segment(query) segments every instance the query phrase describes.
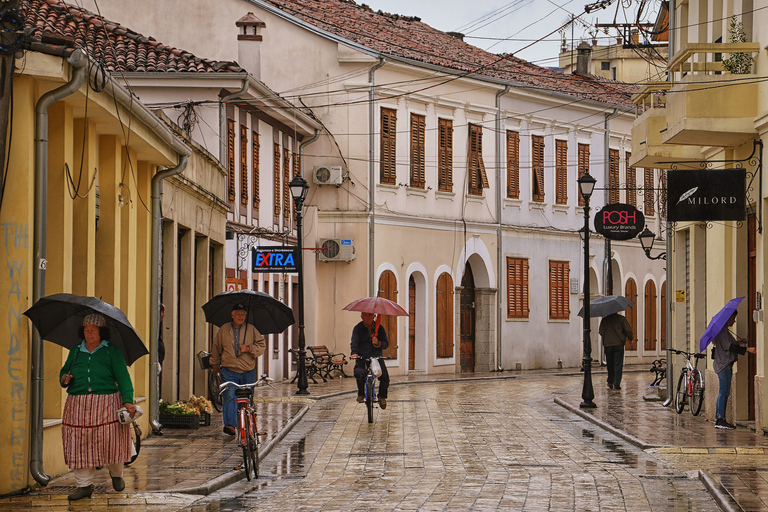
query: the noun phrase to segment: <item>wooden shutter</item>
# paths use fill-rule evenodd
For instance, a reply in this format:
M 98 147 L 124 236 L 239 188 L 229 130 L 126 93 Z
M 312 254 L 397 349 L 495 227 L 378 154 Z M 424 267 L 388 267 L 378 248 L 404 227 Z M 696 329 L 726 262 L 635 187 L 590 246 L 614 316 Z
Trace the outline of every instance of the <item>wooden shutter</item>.
M 645 216 L 652 216 L 655 214 L 654 195 L 654 169 L 646 169 L 644 171 L 644 212 Z
M 609 152 L 609 203 L 620 203 L 620 194 L 619 157 L 619 151 L 610 149 Z
M 526 258 L 519 258 L 507 257 L 507 318 L 529 318 L 529 313 L 528 262 Z
M 410 186 L 414 188 L 425 188 L 425 116 L 412 113 L 410 119 Z
M 284 219 L 288 219 L 291 211 L 291 201 L 292 199 L 290 193 L 289 184 L 291 179 L 290 162 L 290 151 L 286 146 L 283 150 L 282 174 L 283 178 L 283 191 L 282 195 L 283 205 L 283 215 Z
M 438 190 L 452 192 L 452 172 L 453 158 L 452 154 L 453 146 L 453 121 L 446 119 L 438 119 L 439 134 L 438 147 Z
M 259 135 L 256 131 L 252 131 L 252 163 L 253 187 L 252 208 L 258 211 L 260 204 L 260 148 Z
M 398 340 L 397 317 L 390 315 L 382 315 L 381 325 L 384 326 L 388 340 L 388 348 L 383 353 L 384 356 L 394 359 L 398 358 Z M 391 271 L 387 270 L 382 273 L 379 279 L 379 289 L 378 296 L 382 297 L 397 303 L 398 301 L 397 294 L 397 280 L 395 274 Z
M 228 181 L 227 185 L 228 193 L 228 203 L 234 203 L 236 197 L 235 178 L 235 124 L 233 119 L 227 119 L 227 159 Z
M 536 136 L 531 136 L 532 142 L 532 201 L 539 202 L 543 202 L 545 197 L 544 186 L 544 138 L 541 136 Z
M 628 341 L 625 346 L 626 350 L 637 350 L 637 287 L 634 279 L 629 278 L 625 286 L 625 297 L 632 301 L 634 305 L 629 307 L 625 312 L 625 315 L 629 323 L 634 336 L 632 340 Z
M 637 195 L 636 191 L 637 187 L 636 180 L 636 168 L 629 165 L 629 163 L 631 156 L 631 152 L 625 152 L 626 164 L 626 203 L 636 207 L 637 203 Z
M 453 282 L 451 276 L 447 273 L 442 273 L 437 280 L 436 293 L 436 354 L 438 358 L 448 358 L 453 357 L 454 333 L 454 323 Z
M 470 139 L 469 144 L 468 166 L 469 178 L 469 194 L 474 195 L 482 195 L 484 188 L 489 188 L 487 177 L 482 156 L 482 126 L 469 124 L 469 135 Z
M 567 175 L 567 141 L 561 140 L 557 140 L 555 144 L 556 168 L 556 204 L 567 204 L 567 192 L 568 188 Z
M 578 178 L 581 178 L 582 175 L 589 172 L 590 166 L 590 146 L 587 144 L 578 144 Z M 584 206 L 584 199 L 580 192 L 577 193 L 579 200 L 578 202 L 579 206 Z
M 274 216 L 279 218 L 281 211 L 281 167 L 280 163 L 281 155 L 280 146 L 278 143 L 274 143 L 273 168 L 273 202 Z
M 666 281 L 662 283 L 660 290 L 660 336 L 661 344 L 660 349 L 665 351 L 667 347 L 666 340 L 667 308 L 667 288 Z
M 569 289 L 568 285 L 569 277 L 569 262 L 565 261 L 549 261 L 549 299 L 550 319 L 567 319 L 570 317 L 569 299 Z
M 507 148 L 506 146 L 507 158 L 507 197 L 516 199 L 519 198 L 519 173 L 520 169 L 519 158 L 519 132 L 507 131 L 506 136 Z
M 248 130 L 246 126 L 241 124 L 240 127 L 240 172 L 241 176 L 240 193 L 240 205 L 247 208 L 248 202 L 248 178 L 249 174 L 248 169 Z
M 655 351 L 656 347 L 656 300 L 657 302 L 656 288 L 654 282 L 649 280 L 646 284 L 645 289 L 644 303 L 645 307 L 644 332 L 645 330 L 644 343 L 644 349 L 650 351 Z
M 383 184 L 396 184 L 396 110 L 385 108 L 381 108 L 380 161 L 380 182 Z

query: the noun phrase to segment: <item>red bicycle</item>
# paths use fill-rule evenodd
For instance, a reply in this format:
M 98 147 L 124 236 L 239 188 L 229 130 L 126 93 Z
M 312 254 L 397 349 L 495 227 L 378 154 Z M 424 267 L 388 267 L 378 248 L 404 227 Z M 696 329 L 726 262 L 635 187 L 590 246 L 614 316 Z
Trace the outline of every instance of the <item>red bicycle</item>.
M 694 353 L 676 350 L 672 349 L 671 351 L 677 354 L 683 355 L 686 361 L 686 365 L 682 367 L 680 376 L 678 380 L 677 391 L 675 397 L 675 409 L 678 414 L 682 413 L 687 402 L 689 403 L 691 413 L 695 416 L 699 414 L 702 406 L 704 395 L 704 379 L 703 375 L 697 368 L 698 360 L 706 357 L 705 353 Z M 693 357 L 694 363 L 690 363 Z

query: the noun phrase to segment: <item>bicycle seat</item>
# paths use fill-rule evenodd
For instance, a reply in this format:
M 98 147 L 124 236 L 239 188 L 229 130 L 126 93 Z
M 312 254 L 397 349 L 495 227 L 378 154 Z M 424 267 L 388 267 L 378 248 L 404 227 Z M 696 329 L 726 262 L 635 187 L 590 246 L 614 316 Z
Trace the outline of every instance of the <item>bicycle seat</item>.
M 700 353 L 695 353 L 697 354 L 693 354 L 696 359 L 702 359 L 706 357 L 706 354 Z
M 235 389 L 235 396 L 241 398 L 249 398 L 252 394 L 252 390 L 250 389 Z

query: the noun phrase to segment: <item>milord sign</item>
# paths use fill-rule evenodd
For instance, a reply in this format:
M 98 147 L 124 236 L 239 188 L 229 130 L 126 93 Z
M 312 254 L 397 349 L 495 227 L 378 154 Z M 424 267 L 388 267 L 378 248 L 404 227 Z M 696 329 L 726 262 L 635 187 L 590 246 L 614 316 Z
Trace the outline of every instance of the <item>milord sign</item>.
M 746 219 L 746 169 L 728 169 L 726 170 L 676 170 L 667 172 L 667 220 L 672 221 L 738 221 Z

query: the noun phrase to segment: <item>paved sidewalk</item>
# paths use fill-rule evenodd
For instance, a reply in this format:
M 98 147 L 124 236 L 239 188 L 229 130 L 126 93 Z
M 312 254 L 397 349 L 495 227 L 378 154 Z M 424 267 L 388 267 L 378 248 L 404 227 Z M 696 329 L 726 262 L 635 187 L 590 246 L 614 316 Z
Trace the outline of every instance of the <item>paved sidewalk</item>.
M 627 370 L 621 390 L 610 390 L 603 385 L 604 372 L 597 368 L 593 371 L 597 409 L 579 410 L 580 397 L 571 391 L 556 394 L 555 401 L 576 415 L 582 416 L 684 471 L 702 468 L 700 478 L 725 510 L 768 510 L 768 482 L 765 456 L 768 452 L 768 438 L 741 427 L 734 431 L 715 430 L 713 423 L 701 416 L 693 417 L 687 409 L 681 416 L 657 402 L 644 402 L 652 376 L 645 366 Z M 106 470 L 91 501 L 92 505 L 127 504 L 140 498 L 146 504 L 151 503 L 153 492 L 167 504 L 175 499 L 180 504 L 193 502 L 195 495 L 209 494 L 243 478 L 243 471 L 236 469 L 242 461 L 241 451 L 232 438 L 222 433 L 221 415 L 214 413 L 211 425 L 194 430 L 165 429 L 163 436 L 152 436 L 143 440 L 139 459 L 125 471 L 126 490 L 120 494 L 112 491 Z M 261 430 L 267 431 L 267 439 L 259 451 L 262 458 L 286 435 L 318 399 L 355 393 L 355 385 L 353 379 L 337 379 L 328 382 L 310 383 L 310 396 L 295 396 L 296 386 L 287 382 L 275 384 L 275 389 L 260 388 L 255 391 Z M 66 496 L 75 486 L 71 472 L 52 480 L 46 488 L 37 489 L 26 495 L 0 499 L 0 509 L 23 507 L 68 508 Z M 581 375 L 571 369 L 558 371 L 530 371 L 483 374 L 392 377 L 392 386 L 413 385 L 443 381 L 482 379 L 534 379 L 545 375 Z

